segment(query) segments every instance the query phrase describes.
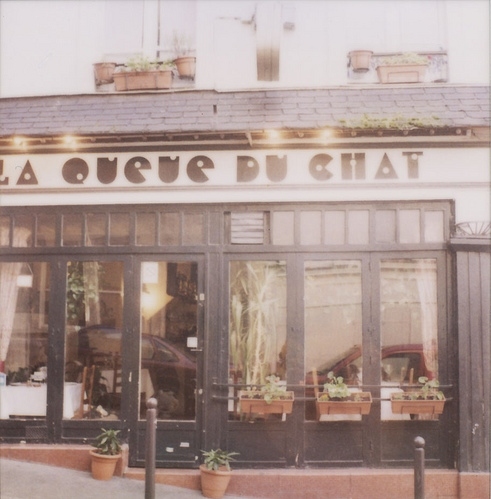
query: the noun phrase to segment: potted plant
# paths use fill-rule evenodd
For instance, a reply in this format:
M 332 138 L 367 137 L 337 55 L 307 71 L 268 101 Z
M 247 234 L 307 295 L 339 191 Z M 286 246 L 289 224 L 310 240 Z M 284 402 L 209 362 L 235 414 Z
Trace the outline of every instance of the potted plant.
M 374 52 L 367 50 L 355 50 L 348 53 L 349 59 L 349 63 L 353 71 L 359 73 L 365 73 L 369 71 L 370 67 L 371 58 Z
M 204 461 L 200 468 L 202 494 L 206 497 L 215 499 L 219 499 L 223 497 L 225 493 L 231 478 L 231 472 L 230 462 L 234 460 L 233 456 L 239 453 L 225 451 L 218 449 L 207 451 L 201 451 L 204 457 Z
M 248 414 L 291 414 L 294 400 L 294 395 L 293 391 L 287 391 L 285 386 L 277 375 L 271 375 L 266 378 L 266 384 L 259 388 L 253 387 L 247 390 L 239 390 L 240 412 Z
M 415 53 L 410 52 L 380 58 L 377 68 L 378 79 L 382 83 L 412 83 L 423 82 L 427 67 L 429 63 L 429 57 Z
M 316 404 L 318 420 L 321 415 L 330 414 L 350 414 L 365 415 L 370 412 L 372 401 L 371 392 L 353 392 L 344 382 L 343 376 L 335 377 L 332 371 L 327 376 L 329 381 L 324 384 L 324 391 L 317 396 Z
M 116 91 L 144 90 L 161 89 L 168 89 L 172 86 L 173 72 L 174 64 L 170 61 L 161 62 L 157 61 L 150 61 L 147 57 L 139 56 L 129 60 L 124 66 L 118 68 L 114 75 L 115 87 Z
M 439 381 L 435 379 L 429 380 L 426 376 L 418 377 L 418 382 L 424 386 L 417 388 L 410 388 L 403 392 L 391 393 L 391 404 L 392 412 L 396 414 L 442 414 L 446 400 L 444 394 L 439 388 Z
M 100 480 L 110 480 L 114 473 L 117 463 L 121 456 L 121 444 L 118 436 L 119 430 L 108 430 L 102 429 L 101 433 L 96 438 L 96 442 L 91 446 L 95 447 L 95 450 L 91 450 L 90 453 L 92 460 L 91 469 L 93 478 Z
M 101 62 L 93 64 L 94 72 L 94 76 L 96 85 L 99 85 L 113 83 L 114 80 L 113 75 L 116 67 L 116 63 L 110 62 Z
M 172 41 L 174 53 L 175 56 L 173 62 L 175 65 L 180 78 L 194 79 L 196 66 L 196 57 L 191 54 L 192 50 L 192 44 L 191 37 L 188 35 L 174 31 Z

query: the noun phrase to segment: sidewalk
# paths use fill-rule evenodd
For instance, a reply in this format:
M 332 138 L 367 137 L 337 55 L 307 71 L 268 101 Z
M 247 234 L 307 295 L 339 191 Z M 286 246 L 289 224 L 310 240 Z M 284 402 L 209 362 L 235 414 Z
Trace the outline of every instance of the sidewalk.
M 97 497 L 125 499 L 145 499 L 145 481 L 114 477 L 109 481 L 94 480 L 89 472 L 80 471 L 41 464 L 5 459 L 1 458 L 0 463 L 0 499 L 92 499 Z M 155 499 L 192 499 L 203 498 L 200 491 L 165 485 L 155 484 Z M 224 499 L 247 499 L 245 498 L 226 494 Z

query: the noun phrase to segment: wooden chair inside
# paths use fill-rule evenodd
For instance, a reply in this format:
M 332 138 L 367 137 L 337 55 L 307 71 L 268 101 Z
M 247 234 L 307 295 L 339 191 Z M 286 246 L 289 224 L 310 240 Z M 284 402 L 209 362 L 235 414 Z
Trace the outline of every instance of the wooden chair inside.
M 85 366 L 83 369 L 82 378 L 82 386 L 80 406 L 76 417 L 80 419 L 85 418 L 91 418 L 92 400 L 95 371 L 96 365 L 89 366 Z

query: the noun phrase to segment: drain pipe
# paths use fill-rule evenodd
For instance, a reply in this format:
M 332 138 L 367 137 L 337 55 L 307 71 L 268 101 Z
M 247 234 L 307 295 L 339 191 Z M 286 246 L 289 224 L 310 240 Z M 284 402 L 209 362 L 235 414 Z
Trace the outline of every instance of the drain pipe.
M 425 478 L 424 474 L 425 470 L 425 440 L 419 436 L 414 439 L 414 445 L 415 449 L 414 454 L 414 499 L 425 499 Z
M 156 417 L 157 400 L 155 398 L 151 398 L 147 401 L 146 428 L 146 448 L 145 471 L 145 499 L 155 499 L 155 471 L 156 449 L 156 426 L 157 422 Z

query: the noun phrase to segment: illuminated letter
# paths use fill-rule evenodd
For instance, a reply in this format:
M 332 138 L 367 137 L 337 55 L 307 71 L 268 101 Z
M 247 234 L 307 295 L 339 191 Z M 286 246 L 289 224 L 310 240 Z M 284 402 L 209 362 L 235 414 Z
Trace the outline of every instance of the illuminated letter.
M 341 153 L 342 175 L 343 180 L 361 179 L 365 179 L 365 153 Z
M 248 156 L 237 156 L 237 182 L 249 182 L 255 179 L 259 172 L 259 165 L 256 160 L 252 157 Z
M 108 184 L 112 183 L 115 179 L 117 174 L 117 158 L 112 159 L 114 160 L 109 160 L 109 158 L 97 158 L 97 177 L 99 181 L 103 184 Z
M 87 164 L 83 159 L 77 158 L 72 158 L 65 163 L 62 169 L 62 174 L 65 181 L 71 184 L 83 184 L 89 173 L 89 168 Z
M 138 184 L 142 183 L 146 181 L 145 177 L 140 173 L 140 170 L 147 170 L 151 169 L 151 165 L 147 159 L 143 157 L 136 157 L 129 159 L 125 166 L 124 172 L 126 177 L 131 183 Z
M 281 158 L 277 156 L 272 156 L 266 155 L 266 168 L 267 176 L 271 181 L 275 182 L 279 182 L 283 180 L 286 176 L 287 172 L 287 157 L 286 155 Z
M 159 157 L 159 169 L 158 171 L 160 180 L 165 183 L 172 183 L 177 179 L 179 171 L 179 156 L 174 159 L 168 156 L 165 157 Z
M 419 178 L 419 156 L 423 155 L 423 152 L 402 152 L 403 156 L 407 156 L 408 178 Z
M 311 159 L 309 163 L 309 170 L 312 177 L 317 180 L 321 181 L 325 181 L 330 179 L 334 175 L 328 170 L 327 166 L 333 159 L 330 155 L 326 154 L 318 154 Z
M 209 179 L 202 169 L 214 169 L 214 165 L 211 159 L 205 156 L 196 156 L 190 160 L 187 166 L 187 174 L 190 179 L 191 180 L 198 183 L 203 183 L 208 181 Z

